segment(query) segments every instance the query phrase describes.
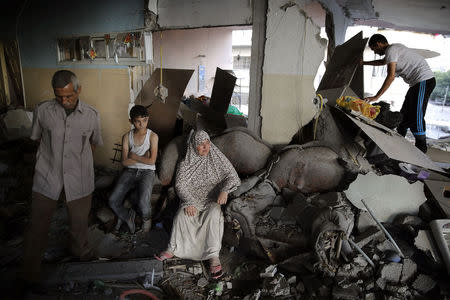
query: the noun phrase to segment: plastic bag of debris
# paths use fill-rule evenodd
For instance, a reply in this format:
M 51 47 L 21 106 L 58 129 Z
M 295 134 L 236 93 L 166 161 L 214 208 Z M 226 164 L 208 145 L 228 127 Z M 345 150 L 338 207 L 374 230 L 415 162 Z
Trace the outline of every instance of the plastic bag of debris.
M 380 106 L 372 105 L 359 98 L 348 96 L 343 96 L 339 98 L 338 98 L 336 102 L 339 106 L 344 108 L 347 109 L 361 112 L 363 115 L 371 119 L 375 119 L 378 115 L 380 112 Z

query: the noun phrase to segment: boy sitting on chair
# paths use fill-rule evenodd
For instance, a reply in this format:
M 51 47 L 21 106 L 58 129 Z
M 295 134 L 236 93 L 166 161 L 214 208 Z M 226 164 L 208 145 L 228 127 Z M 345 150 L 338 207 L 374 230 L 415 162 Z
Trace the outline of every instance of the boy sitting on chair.
M 118 222 L 116 226 L 117 231 L 120 227 L 123 221 L 126 223 L 131 233 L 135 233 L 135 212 L 132 208 L 128 209 L 123 206 L 125 196 L 132 188 L 136 187 L 137 201 L 137 205 L 140 211 L 143 221 L 142 230 L 147 233 L 151 228 L 151 202 L 150 202 L 155 174 L 155 162 L 157 157 L 158 145 L 158 135 L 147 128 L 149 118 L 147 109 L 141 105 L 135 105 L 130 111 L 130 122 L 134 125 L 133 129 L 123 135 L 122 142 L 122 164 L 124 168 L 116 185 L 109 199 L 109 205 L 118 217 Z

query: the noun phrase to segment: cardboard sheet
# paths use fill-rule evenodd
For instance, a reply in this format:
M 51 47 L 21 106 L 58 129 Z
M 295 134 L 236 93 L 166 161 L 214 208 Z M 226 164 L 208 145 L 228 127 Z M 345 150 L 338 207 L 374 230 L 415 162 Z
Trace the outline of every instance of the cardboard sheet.
M 358 97 L 363 98 L 363 68 L 359 63 L 363 56 L 364 49 L 367 42 L 367 38 L 363 38 L 362 31 L 343 44 L 337 47 L 336 48 L 331 59 L 327 66 L 325 73 L 318 87 L 318 93 L 324 90 L 351 87 Z M 329 105 L 335 105 L 335 99 L 329 99 Z
M 436 164 L 425 154 L 418 149 L 410 142 L 396 132 L 389 129 L 374 121 L 371 121 L 372 125 L 370 125 L 360 120 L 341 111 L 341 113 L 348 117 L 353 123 L 366 133 L 369 137 L 389 158 L 400 161 L 405 162 L 428 169 L 440 172 L 445 172 Z
M 160 70 L 158 67 L 152 74 L 137 97 L 135 103 L 146 106 L 151 105 L 149 108 L 149 128 L 155 131 L 159 136 L 159 143 L 161 148 L 168 143 L 174 136 L 174 131 L 178 110 L 183 94 L 194 70 L 176 69 L 163 69 L 163 84 L 168 90 L 168 96 L 165 103 L 159 102 L 154 94 L 154 89 L 160 82 Z

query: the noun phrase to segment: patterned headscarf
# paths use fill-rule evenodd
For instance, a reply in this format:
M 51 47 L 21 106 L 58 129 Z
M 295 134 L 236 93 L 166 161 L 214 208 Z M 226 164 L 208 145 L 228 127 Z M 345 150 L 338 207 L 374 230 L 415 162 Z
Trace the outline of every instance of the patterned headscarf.
M 194 206 L 201 211 L 210 201 L 216 201 L 220 192 L 233 192 L 240 184 L 240 180 L 233 166 L 218 148 L 211 142 L 210 145 L 210 150 L 208 154 L 204 156 L 200 156 L 197 152 L 197 146 L 201 144 L 206 140 L 210 141 L 208 134 L 204 130 L 199 131 L 195 131 L 188 142 L 188 148 L 185 158 L 180 163 L 177 172 L 175 182 L 175 188 L 177 193 L 181 200 L 181 207 Z

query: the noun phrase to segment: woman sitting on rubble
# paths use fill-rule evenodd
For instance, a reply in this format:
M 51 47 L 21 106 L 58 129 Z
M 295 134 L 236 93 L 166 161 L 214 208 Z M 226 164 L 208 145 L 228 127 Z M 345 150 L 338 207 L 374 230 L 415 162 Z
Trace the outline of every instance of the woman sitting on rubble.
M 233 166 L 215 145 L 211 143 L 208 134 L 204 131 L 196 131 L 190 136 L 186 157 L 180 163 L 176 175 L 175 188 L 180 200 L 180 208 L 175 217 L 168 249 L 155 258 L 161 261 L 176 256 L 180 258 L 196 260 L 209 260 L 212 278 L 220 278 L 223 274 L 219 258 L 222 241 L 224 220 L 220 205 L 226 204 L 228 194 L 237 188 L 240 184 L 240 180 Z

